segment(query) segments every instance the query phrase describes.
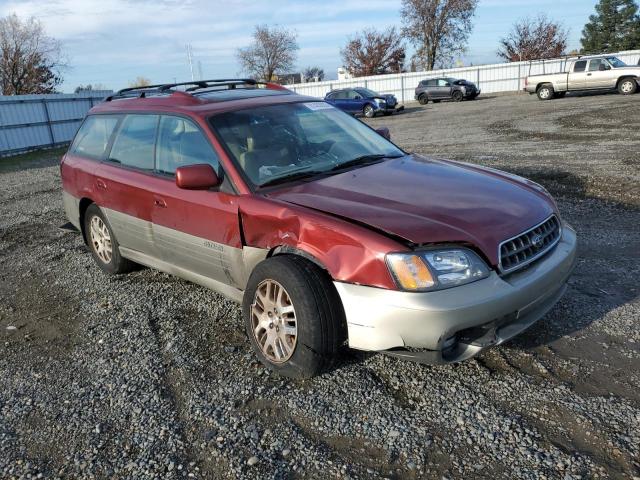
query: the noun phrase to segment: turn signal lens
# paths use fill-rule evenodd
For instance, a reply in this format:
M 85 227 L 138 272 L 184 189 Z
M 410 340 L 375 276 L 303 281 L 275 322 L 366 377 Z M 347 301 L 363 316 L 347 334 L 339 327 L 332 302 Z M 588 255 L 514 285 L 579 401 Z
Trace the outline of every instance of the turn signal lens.
M 416 255 L 396 254 L 390 254 L 387 257 L 390 268 L 400 286 L 406 290 L 421 290 L 430 288 L 436 284 L 428 268 L 420 257 Z

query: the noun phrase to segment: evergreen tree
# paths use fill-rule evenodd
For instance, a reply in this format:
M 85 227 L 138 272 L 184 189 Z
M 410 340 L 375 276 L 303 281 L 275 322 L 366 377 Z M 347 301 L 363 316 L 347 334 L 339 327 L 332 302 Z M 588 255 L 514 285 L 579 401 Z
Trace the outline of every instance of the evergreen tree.
M 596 14 L 590 16 L 589 22 L 585 26 L 582 33 L 582 53 L 594 53 L 613 52 L 640 48 L 640 17 L 638 13 L 638 6 L 635 0 L 600 0 L 596 7 Z

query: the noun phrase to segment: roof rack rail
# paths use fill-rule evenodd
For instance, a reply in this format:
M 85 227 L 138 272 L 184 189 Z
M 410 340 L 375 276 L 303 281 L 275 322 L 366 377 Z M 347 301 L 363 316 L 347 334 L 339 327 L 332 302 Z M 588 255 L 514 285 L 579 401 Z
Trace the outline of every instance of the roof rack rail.
M 271 82 L 260 82 L 253 79 L 243 78 L 235 79 L 222 79 L 196 80 L 184 82 L 163 84 L 135 87 L 131 87 L 122 89 L 111 95 L 105 98 L 105 102 L 120 98 L 145 98 L 149 95 L 160 95 L 173 93 L 180 90 L 172 90 L 176 87 L 192 85 L 185 89 L 182 93 L 192 94 L 199 90 L 225 87 L 228 89 L 234 89 L 240 85 L 245 85 L 253 87 L 264 86 L 264 88 L 279 90 L 287 90 L 285 87 Z

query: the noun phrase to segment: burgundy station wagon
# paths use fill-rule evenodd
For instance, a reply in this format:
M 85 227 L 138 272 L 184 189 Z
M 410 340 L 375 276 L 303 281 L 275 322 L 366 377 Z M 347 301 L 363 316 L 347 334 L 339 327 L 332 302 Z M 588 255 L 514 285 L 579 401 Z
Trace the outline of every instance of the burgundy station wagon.
M 555 203 L 544 187 L 520 177 L 478 166 L 408 154 L 389 141 L 387 130 L 376 131 L 319 99 L 301 96 L 276 85 L 241 79 L 201 81 L 122 90 L 90 110 L 61 164 L 64 204 L 69 221 L 82 232 L 97 264 L 108 274 L 124 273 L 140 263 L 200 284 L 242 303 L 247 334 L 262 363 L 284 375 L 308 377 L 327 369 L 343 344 L 355 349 L 382 352 L 427 363 L 448 363 L 464 360 L 525 330 L 544 315 L 563 294 L 576 257 L 576 233 L 562 221 Z

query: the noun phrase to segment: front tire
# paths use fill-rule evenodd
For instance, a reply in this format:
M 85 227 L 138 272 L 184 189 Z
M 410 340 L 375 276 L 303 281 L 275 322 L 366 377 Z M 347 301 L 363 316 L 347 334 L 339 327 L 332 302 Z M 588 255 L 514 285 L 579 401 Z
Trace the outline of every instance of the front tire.
M 364 106 L 363 111 L 363 115 L 367 118 L 373 118 L 375 115 L 375 111 L 373 107 L 369 104 L 368 104 Z
M 538 98 L 543 101 L 550 100 L 554 98 L 554 91 L 553 87 L 549 84 L 544 84 L 538 88 L 537 93 Z
M 455 102 L 461 102 L 464 98 L 464 96 L 462 92 L 458 91 L 454 91 L 452 95 L 452 100 Z
M 257 265 L 250 277 L 243 299 L 243 314 L 246 330 L 254 351 L 263 365 L 281 375 L 294 378 L 309 378 L 329 369 L 334 362 L 339 348 L 345 338 L 345 324 L 342 303 L 328 275 L 314 264 L 304 258 L 293 255 L 283 255 L 269 258 Z
M 620 81 L 618 85 L 618 92 L 623 95 L 630 95 L 635 93 L 638 87 L 636 80 L 632 78 L 628 78 Z
M 136 264 L 122 257 L 119 250 L 119 244 L 108 221 L 100 209 L 96 204 L 91 204 L 87 209 L 84 216 L 84 230 L 88 246 L 96 263 L 105 273 L 112 274 L 117 274 L 126 273 L 134 269 Z

